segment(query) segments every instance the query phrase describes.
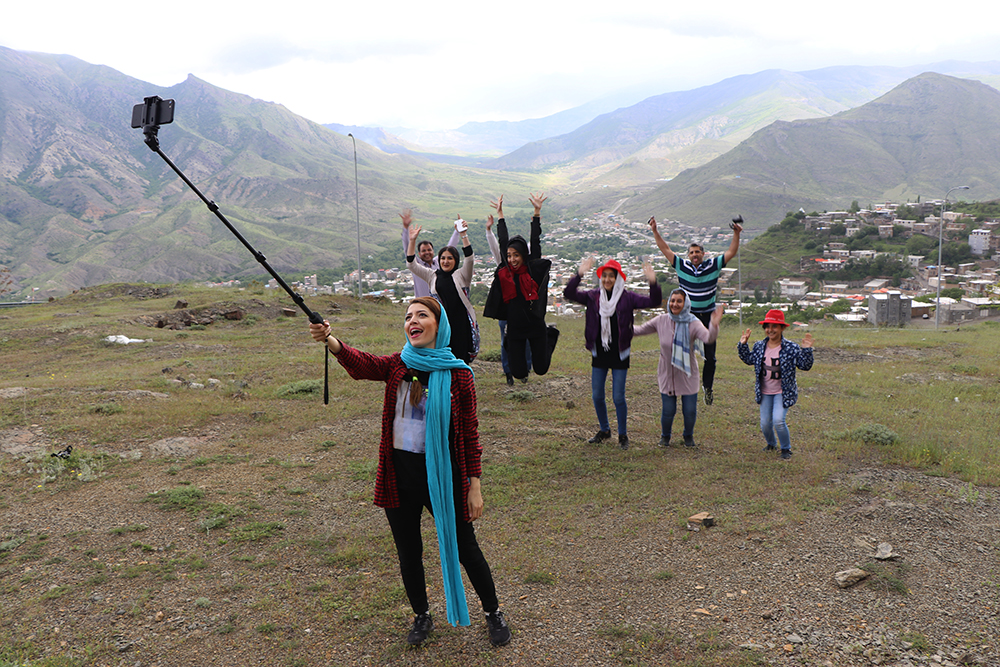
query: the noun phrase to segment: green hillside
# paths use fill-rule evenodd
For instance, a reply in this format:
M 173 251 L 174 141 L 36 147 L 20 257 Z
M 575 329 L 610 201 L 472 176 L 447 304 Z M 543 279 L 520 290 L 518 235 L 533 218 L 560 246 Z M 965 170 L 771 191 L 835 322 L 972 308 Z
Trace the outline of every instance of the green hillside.
M 399 244 L 398 211 L 413 208 L 418 221 L 443 235 L 456 214 L 485 219 L 489 199 L 502 192 L 510 193 L 510 215 L 523 214 L 529 207 L 520 205 L 529 191 L 546 189 L 544 177 L 438 165 L 412 157 L 387 155 L 359 141 L 357 148 L 359 216 L 355 199 L 353 140 L 293 114 L 283 107 L 220 89 L 194 77 L 165 90 L 67 56 L 37 56 L 0 48 L 0 151 L 0 264 L 10 269 L 19 289 L 26 285 L 43 286 L 40 294 L 63 294 L 80 286 L 112 281 L 168 281 L 230 277 L 259 272 L 258 263 L 168 167 L 144 145 L 141 131 L 130 129 L 131 107 L 152 93 L 177 100 L 175 122 L 160 129 L 161 149 L 280 272 L 294 270 L 309 272 L 340 265 L 357 252 L 359 218 L 362 254 L 380 253 Z
M 981 83 L 928 73 L 907 82 L 873 102 L 829 118 L 773 123 L 710 164 L 681 173 L 677 178 L 635 198 L 630 204 L 634 212 L 664 214 L 694 224 L 708 224 L 735 212 L 742 212 L 752 230 L 777 221 L 789 210 L 845 210 L 854 199 L 907 201 L 940 197 L 954 184 L 970 184 L 969 197 L 982 200 L 1000 197 L 1000 145 L 994 129 L 1000 124 L 1000 92 Z

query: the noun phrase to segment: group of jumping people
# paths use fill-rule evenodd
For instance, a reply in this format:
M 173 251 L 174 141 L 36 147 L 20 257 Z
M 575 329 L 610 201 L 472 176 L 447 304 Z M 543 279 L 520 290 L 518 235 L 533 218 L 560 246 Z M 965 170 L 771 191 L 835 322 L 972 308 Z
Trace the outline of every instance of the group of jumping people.
M 491 644 L 499 647 L 511 641 L 511 631 L 499 604 L 491 570 L 478 544 L 472 522 L 482 516 L 481 459 L 474 375 L 469 365 L 479 353 L 479 326 L 469 295 L 474 258 L 466 222 L 459 215 L 450 242 L 435 255 L 432 243 L 418 240 L 421 230 L 408 210 L 401 213 L 404 251 L 416 292 L 403 317 L 403 346 L 400 352 L 382 356 L 356 350 L 334 336 L 329 322 L 309 324 L 312 338 L 324 343 L 351 377 L 385 383 L 382 423 L 375 483 L 375 504 L 383 508 L 396 546 L 402 580 L 415 617 L 405 640 L 414 647 L 424 642 L 433 628 L 426 588 L 420 520 L 424 507 L 432 514 L 437 531 L 448 622 L 454 625 L 471 624 L 459 564 L 464 568 L 481 604 Z M 719 273 L 738 251 L 741 227 L 735 223 L 732 243 L 724 254 L 706 260 L 703 247 L 691 243 L 685 259 L 674 253 L 658 231 L 654 217 L 648 221 L 656 243 L 678 274 L 680 286 L 668 295 L 667 312 L 635 327 L 633 311 L 659 307 L 663 295 L 649 261 L 642 266 L 650 290 L 648 296 L 625 289 L 626 276 L 619 262 L 611 259 L 596 269 L 597 287 L 588 291 L 580 286 L 593 268 L 594 258 L 585 258 L 563 292 L 567 299 L 586 305 L 584 343 L 592 358 L 592 396 L 600 430 L 588 442 L 596 444 L 611 439 L 604 388 L 610 370 L 619 447 L 629 448 L 625 386 L 633 336 L 657 333 L 660 343 L 657 379 L 662 399 L 660 446 L 670 447 L 672 426 L 680 396 L 686 446 L 693 447 L 699 382 L 697 352 L 706 360 L 702 381 L 706 405 L 712 405 L 716 342 L 724 307 L 715 303 Z M 503 195 L 490 203 L 497 217 L 487 216 L 487 240 L 497 265 L 483 314 L 500 322 L 502 365 L 508 385 L 527 380 L 530 368 L 539 376 L 547 373 L 559 331 L 545 323 L 550 264 L 541 254 L 541 211 L 546 195 L 529 195 L 533 211 L 529 241 L 518 235 L 509 237 L 503 211 Z M 787 325 L 780 310 L 770 310 L 761 324 L 766 337 L 749 347 L 750 329 L 744 330 L 737 348 L 740 359 L 755 368 L 755 395 L 767 451 L 780 447 L 783 460 L 792 456 L 785 416 L 797 397 L 795 369 L 808 370 L 813 363 L 811 335 L 806 335 L 801 346 L 783 337 Z

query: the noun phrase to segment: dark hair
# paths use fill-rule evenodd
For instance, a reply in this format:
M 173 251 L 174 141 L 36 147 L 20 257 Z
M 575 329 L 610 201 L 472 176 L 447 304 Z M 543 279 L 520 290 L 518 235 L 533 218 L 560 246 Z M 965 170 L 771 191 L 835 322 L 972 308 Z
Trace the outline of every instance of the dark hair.
M 701 252 L 704 252 L 704 249 L 702 245 L 698 243 L 694 242 L 692 242 L 691 244 L 690 242 L 688 249 L 689 249 L 693 247 L 697 247 Z
M 421 240 L 417 245 L 417 250 L 419 251 L 425 244 L 430 246 L 432 250 L 433 248 L 433 244 L 431 241 L 427 240 Z
M 455 268 L 457 269 L 460 265 L 461 261 L 459 252 L 457 248 L 449 245 L 444 247 L 438 252 L 437 257 L 440 266 L 440 260 L 443 253 L 448 252 L 451 254 L 455 262 Z
M 441 312 L 441 305 L 435 298 L 429 297 L 417 297 L 411 300 L 406 310 L 415 303 L 423 305 L 429 309 L 434 316 L 437 323 L 440 324 Z M 411 390 L 409 399 L 412 406 L 417 408 L 424 393 L 424 389 L 421 382 L 413 375 L 411 385 Z

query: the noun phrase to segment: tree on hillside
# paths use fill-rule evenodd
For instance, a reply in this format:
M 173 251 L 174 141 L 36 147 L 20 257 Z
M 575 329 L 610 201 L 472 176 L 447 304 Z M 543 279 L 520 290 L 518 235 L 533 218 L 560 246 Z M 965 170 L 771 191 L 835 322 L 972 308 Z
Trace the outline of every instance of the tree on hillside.
M 942 251 L 942 263 L 946 265 L 956 265 L 960 263 L 971 261 L 973 258 L 970 245 L 963 242 L 950 242 L 944 244 Z
M 853 215 L 858 213 L 861 210 L 859 205 L 858 200 L 853 200 L 849 209 L 848 208 L 849 213 Z
M 896 208 L 896 215 L 897 219 L 910 220 L 916 220 L 921 223 L 924 219 L 924 216 L 919 214 L 916 208 L 907 205 L 903 205 Z

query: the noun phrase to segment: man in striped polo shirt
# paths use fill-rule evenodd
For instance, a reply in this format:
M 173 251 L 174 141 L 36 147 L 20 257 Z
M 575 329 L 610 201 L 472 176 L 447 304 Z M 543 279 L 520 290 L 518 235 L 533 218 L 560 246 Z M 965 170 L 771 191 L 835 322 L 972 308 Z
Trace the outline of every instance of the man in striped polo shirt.
M 658 231 L 655 217 L 651 217 L 648 222 L 658 247 L 676 271 L 680 287 L 688 296 L 691 302 L 691 311 L 707 328 L 716 305 L 717 284 L 721 271 L 737 253 L 739 246 L 742 226 L 736 223 L 732 225 L 733 237 L 727 250 L 721 255 L 706 259 L 703 246 L 691 242 L 687 252 L 687 258 L 683 258 L 674 253 Z M 705 360 L 702 377 L 706 405 L 711 405 L 714 399 L 713 388 L 716 363 L 716 342 L 704 346 Z

